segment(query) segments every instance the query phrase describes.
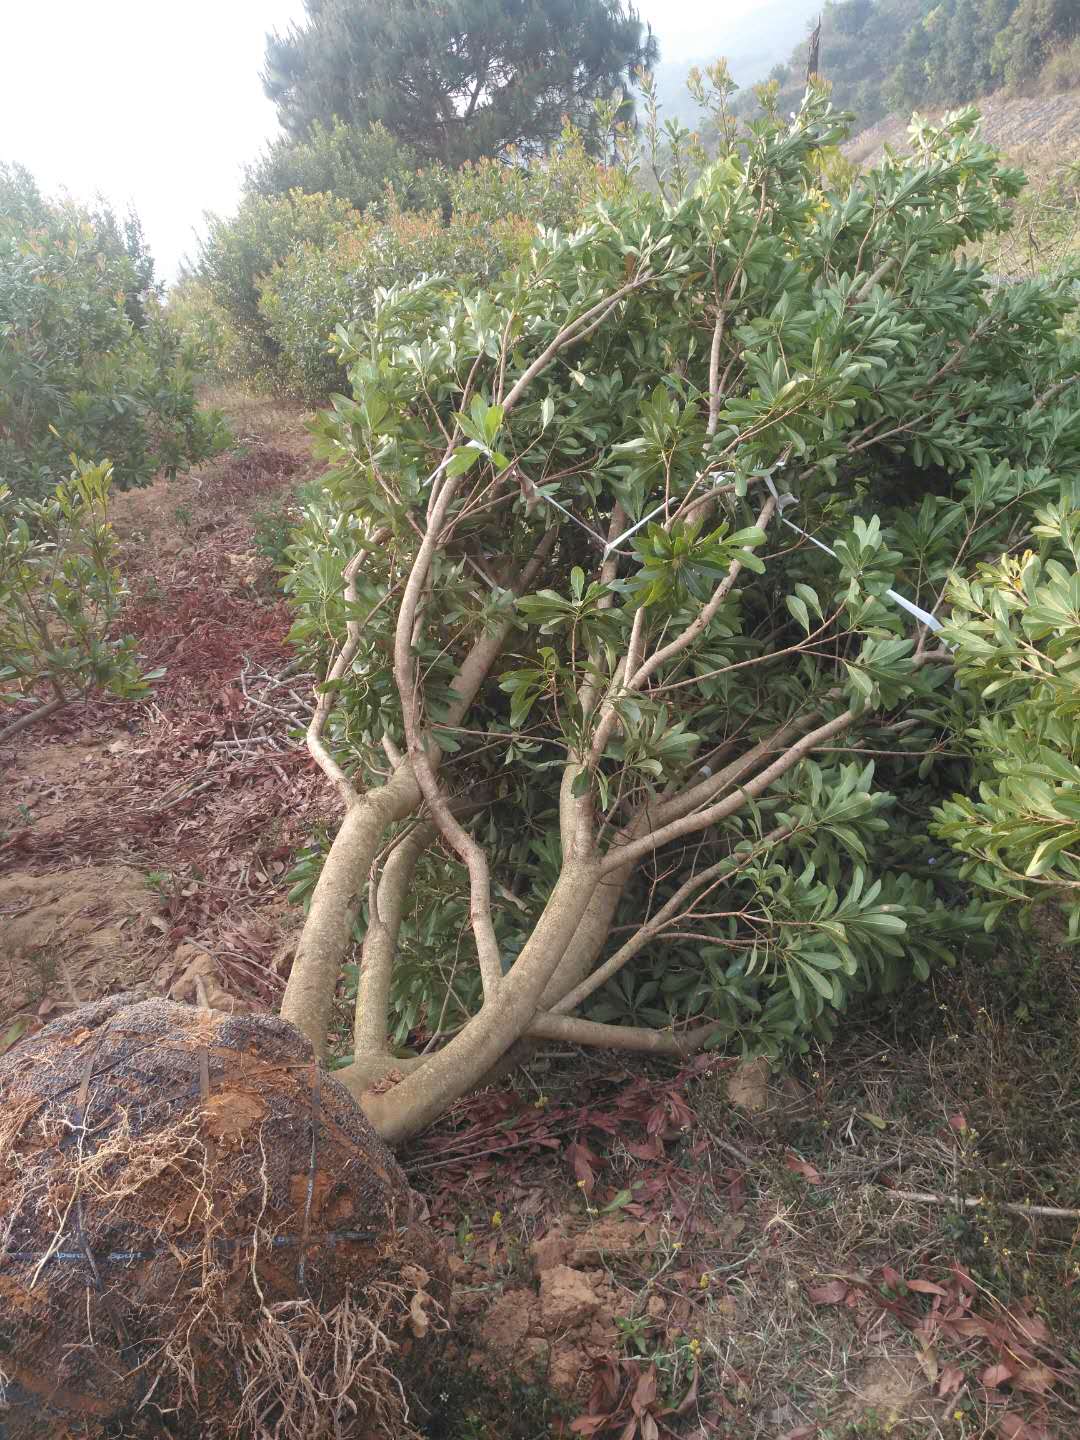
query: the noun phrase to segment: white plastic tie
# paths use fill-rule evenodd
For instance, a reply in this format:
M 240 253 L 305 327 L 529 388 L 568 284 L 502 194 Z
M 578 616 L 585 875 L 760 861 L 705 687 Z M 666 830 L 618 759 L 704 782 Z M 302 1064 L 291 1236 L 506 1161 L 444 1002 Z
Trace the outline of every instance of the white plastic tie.
M 819 549 L 833 558 L 839 560 L 837 553 L 830 547 L 784 516 L 783 511 L 786 505 L 797 504 L 797 497 L 790 493 L 780 494 L 776 489 L 770 472 L 763 477 L 770 493 L 776 500 L 779 517 L 783 523 Z M 886 589 L 885 594 L 895 603 L 933 631 L 939 631 L 944 627 L 937 617 L 906 598 L 893 589 Z

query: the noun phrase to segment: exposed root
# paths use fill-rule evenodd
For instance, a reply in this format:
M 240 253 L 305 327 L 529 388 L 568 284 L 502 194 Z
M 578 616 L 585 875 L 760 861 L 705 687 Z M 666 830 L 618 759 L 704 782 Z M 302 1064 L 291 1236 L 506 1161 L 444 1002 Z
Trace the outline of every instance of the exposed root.
M 164 1020 L 190 1026 L 202 1046 L 185 1046 L 183 1035 L 139 1045 L 139 1023 L 126 1023 L 89 1046 L 63 1042 L 85 1037 L 77 1013 L 42 1032 L 53 1065 L 28 1047 L 0 1066 L 0 1153 L 8 1158 L 0 1186 L 0 1356 L 10 1372 L 0 1378 L 9 1440 L 50 1434 L 57 1421 L 79 1420 L 89 1434 L 239 1435 L 255 1440 L 414 1437 L 402 1376 L 417 1368 L 409 1356 L 439 1315 L 430 1237 L 412 1221 L 405 1181 L 345 1092 L 324 1074 L 314 1081 L 310 1050 L 295 1030 L 267 1018 L 215 1016 L 158 1001 L 120 1009 L 142 1023 L 146 1039 Z

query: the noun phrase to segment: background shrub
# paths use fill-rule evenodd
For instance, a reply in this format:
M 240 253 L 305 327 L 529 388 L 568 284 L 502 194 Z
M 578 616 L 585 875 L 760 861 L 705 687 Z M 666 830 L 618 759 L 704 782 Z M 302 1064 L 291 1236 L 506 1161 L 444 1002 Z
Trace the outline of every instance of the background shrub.
M 20 495 L 41 497 L 69 471 L 71 454 L 108 456 L 117 488 L 146 483 L 161 469 L 170 474 L 211 454 L 225 442 L 224 426 L 218 414 L 199 412 L 195 397 L 197 353 L 167 321 L 153 279 L 153 266 L 134 216 L 121 225 L 108 210 L 94 212 L 67 202 L 46 202 L 25 169 L 0 165 L 0 476 Z
M 18 499 L 0 485 L 0 701 L 0 739 L 24 727 L 28 722 L 97 688 L 127 699 L 145 696 L 149 682 L 162 672 L 144 673 L 131 636 L 117 638 L 111 633 L 126 592 L 116 562 L 116 542 L 106 514 L 113 469 L 108 465 L 77 462 L 72 475 L 43 500 Z M 46 700 L 37 692 L 44 685 Z
M 257 184 L 270 186 L 272 176 L 345 185 L 344 194 L 310 193 L 295 187 L 283 194 L 249 193 L 232 220 L 213 220 L 196 275 L 185 278 L 174 303 L 176 320 L 196 341 L 216 347 L 216 364 L 223 378 L 240 378 L 317 403 L 346 386 L 345 370 L 331 343 L 336 328 L 366 318 L 381 289 L 433 277 L 446 289 L 476 290 L 525 255 L 539 226 L 572 228 L 595 198 L 618 195 L 628 183 L 624 175 L 591 159 L 578 132 L 568 128 L 549 158 L 527 164 L 514 154 L 503 160 L 483 159 L 452 173 L 438 166 L 416 173 L 402 167 L 410 154 L 376 125 L 366 132 L 339 125 L 332 132 L 318 129 L 310 145 L 283 145 L 264 162 Z M 367 202 L 362 214 L 347 201 Z M 385 181 L 381 192 L 373 187 L 378 175 Z
M 274 267 L 305 247 L 328 249 L 349 226 L 359 223 L 360 217 L 347 201 L 328 194 L 307 194 L 295 188 L 284 195 L 264 196 L 253 192 L 245 196 L 236 214 L 227 220 L 211 214 L 194 275 L 202 281 L 209 298 L 227 318 L 235 354 L 233 362 L 241 375 L 255 383 L 278 389 L 282 388 L 277 368 L 281 347 L 269 331 L 259 307 L 263 283 Z
M 424 210 L 447 207 L 449 173 L 439 165 L 422 168 L 416 152 L 377 123 L 364 128 L 336 120 L 330 128 L 317 121 L 306 138 L 297 142 L 284 137 L 272 143 L 262 157 L 247 171 L 247 189 L 265 197 L 285 195 L 296 189 L 308 194 L 330 193 L 361 212 L 382 209 L 391 190 L 400 208 Z

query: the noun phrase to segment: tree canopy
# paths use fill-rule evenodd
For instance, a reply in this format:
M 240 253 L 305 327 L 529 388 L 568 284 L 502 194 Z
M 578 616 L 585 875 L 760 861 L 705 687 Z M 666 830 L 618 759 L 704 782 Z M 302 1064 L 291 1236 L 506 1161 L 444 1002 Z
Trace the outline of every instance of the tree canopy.
M 619 0 L 519 0 L 495 4 L 487 0 L 451 0 L 436 7 L 410 0 L 305 0 L 307 23 L 268 37 L 264 83 L 287 133 L 295 139 L 310 136 L 318 123 L 330 129 L 337 120 L 364 128 L 378 121 L 422 158 L 454 163 L 515 148 L 540 152 L 556 141 L 565 120 L 590 126 L 592 101 L 619 89 L 629 106 L 629 81 L 634 67 L 651 64 L 658 54 L 655 41 L 632 7 Z

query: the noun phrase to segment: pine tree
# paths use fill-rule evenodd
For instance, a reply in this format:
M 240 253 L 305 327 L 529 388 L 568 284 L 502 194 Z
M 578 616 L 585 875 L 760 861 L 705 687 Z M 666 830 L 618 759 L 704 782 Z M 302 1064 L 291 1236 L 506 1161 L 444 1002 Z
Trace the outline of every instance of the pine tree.
M 653 35 L 624 0 L 447 0 L 435 6 L 415 0 L 305 0 L 307 24 L 268 37 L 264 85 L 286 131 L 295 138 L 308 135 L 317 122 L 331 127 L 336 119 L 363 126 L 378 122 L 422 157 L 455 164 L 514 146 L 526 151 L 544 150 L 557 138 L 565 118 L 588 128 L 593 99 L 621 89 L 628 109 L 631 103 L 628 86 L 633 68 L 654 63 L 658 52 Z

